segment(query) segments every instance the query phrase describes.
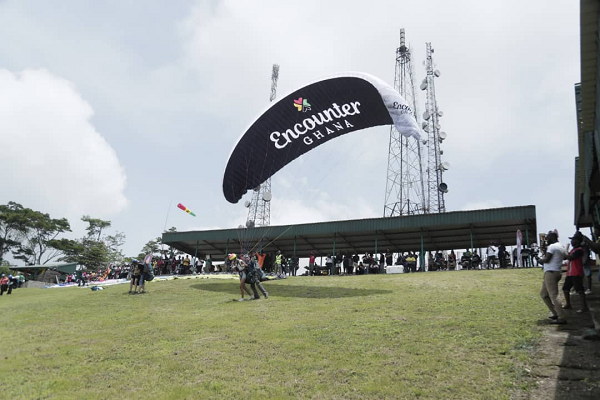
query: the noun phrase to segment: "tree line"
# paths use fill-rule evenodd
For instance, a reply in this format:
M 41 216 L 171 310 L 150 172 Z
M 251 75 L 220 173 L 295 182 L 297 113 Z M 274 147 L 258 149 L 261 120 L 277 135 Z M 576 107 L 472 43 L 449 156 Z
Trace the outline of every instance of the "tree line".
M 27 208 L 18 203 L 11 201 L 4 205 L 0 205 L 0 265 L 8 265 L 6 257 L 10 255 L 15 259 L 21 260 L 27 265 L 44 265 L 50 262 L 75 262 L 83 264 L 92 269 L 97 269 L 111 263 L 120 264 L 130 261 L 131 257 L 126 257 L 123 253 L 122 248 L 127 238 L 123 232 L 117 232 L 111 235 L 107 234 L 107 230 L 111 227 L 111 221 L 94 218 L 88 215 L 82 216 L 81 220 L 87 223 L 86 234 L 80 239 L 69 239 L 62 237 L 66 232 L 71 232 L 70 222 L 65 218 L 52 218 L 49 214 Z M 160 236 L 145 245 L 137 257 L 142 258 L 149 253 L 165 256 L 170 249 L 163 249 Z M 175 226 L 168 231 L 177 231 Z

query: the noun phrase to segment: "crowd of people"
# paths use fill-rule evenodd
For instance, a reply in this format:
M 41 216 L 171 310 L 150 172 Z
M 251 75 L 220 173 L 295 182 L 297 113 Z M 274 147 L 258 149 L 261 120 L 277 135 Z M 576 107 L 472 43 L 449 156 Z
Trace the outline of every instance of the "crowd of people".
M 401 272 L 408 273 L 422 271 L 436 271 L 507 268 L 512 267 L 518 268 L 522 267 L 528 268 L 539 264 L 539 249 L 535 243 L 531 248 L 523 246 L 520 261 L 515 247 L 512 258 L 504 245 L 493 242 L 485 251 L 485 257 L 482 257 L 477 249 L 471 250 L 467 249 L 458 257 L 454 250 L 446 251 L 428 251 L 423 254 L 424 261 L 419 261 L 420 254 L 414 251 L 404 252 L 387 249 L 385 253 L 376 254 L 370 253 L 363 254 L 351 253 L 326 254 L 324 261 L 317 263 L 317 256 L 312 251 L 306 274 L 310 275 L 333 274 L 361 275 L 368 273 L 372 274 L 385 273 L 388 267 L 401 266 Z

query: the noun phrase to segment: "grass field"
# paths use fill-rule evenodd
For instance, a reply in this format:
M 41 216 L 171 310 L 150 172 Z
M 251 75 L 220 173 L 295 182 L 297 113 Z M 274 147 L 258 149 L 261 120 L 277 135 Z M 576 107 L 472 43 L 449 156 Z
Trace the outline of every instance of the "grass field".
M 271 297 L 262 301 L 233 302 L 239 297 L 238 280 L 196 279 L 148 283 L 148 295 L 127 295 L 128 285 L 117 285 L 95 292 L 88 288 L 40 289 L 21 289 L 0 298 L 1 334 L 0 367 L 1 397 L 15 399 L 149 398 L 182 399 L 224 398 L 229 399 L 320 398 L 349 399 L 418 398 L 441 399 L 508 399 L 514 390 L 527 390 L 526 368 L 540 334 L 539 323 L 547 314 L 538 294 L 541 283 L 540 269 L 530 270 L 437 272 L 422 274 L 325 277 L 299 277 L 264 283 Z

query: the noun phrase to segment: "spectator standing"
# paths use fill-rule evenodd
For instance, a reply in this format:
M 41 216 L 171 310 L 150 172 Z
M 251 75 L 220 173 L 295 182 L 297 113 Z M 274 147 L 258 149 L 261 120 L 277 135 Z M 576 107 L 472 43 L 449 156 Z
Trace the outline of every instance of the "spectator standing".
M 189 274 L 190 272 L 190 267 L 191 261 L 187 253 L 182 263 L 183 264 L 182 273 L 183 274 Z
M 497 259 L 498 250 L 496 246 L 492 243 L 487 249 L 487 261 L 486 259 L 488 269 L 493 269 L 496 263 Z
M 352 262 L 350 257 L 346 254 L 345 253 L 343 260 L 342 264 L 343 264 L 344 273 L 348 275 L 349 274 L 351 274 L 351 268 Z
M 331 255 L 329 254 L 327 254 L 325 264 L 327 268 L 328 274 L 332 274 L 331 273 L 333 266 L 333 259 Z
M 9 279 L 5 274 L 2 274 L 0 278 L 0 295 L 3 295 L 5 291 L 9 290 L 8 289 Z
M 507 268 L 506 252 L 506 248 L 502 242 L 501 242 L 499 246 L 498 247 L 499 260 L 500 268 Z
M 406 257 L 405 259 L 406 263 L 406 268 L 405 272 L 409 273 L 412 272 L 416 272 L 417 258 L 414 253 L 413 251 L 410 251 Z
M 341 275 L 343 257 L 341 253 L 337 253 L 334 258 L 335 267 L 335 274 L 337 275 Z
M 12 290 L 17 288 L 18 284 L 18 279 L 16 276 L 10 275 L 8 277 L 9 279 L 7 296 L 8 294 L 9 296 L 12 292 Z
M 352 256 L 352 270 L 354 271 L 358 269 L 358 264 L 360 260 L 360 258 L 358 255 L 358 253 L 357 253 Z
M 600 268 L 600 227 L 596 226 L 594 229 L 594 241 L 590 240 L 587 236 L 583 236 L 583 241 L 586 246 L 592 251 L 596 254 L 596 265 Z M 585 293 L 588 294 L 592 294 L 592 280 L 591 261 L 587 263 L 587 269 L 585 264 L 584 267 L 584 273 L 588 287 Z M 598 273 L 600 274 L 600 269 Z
M 81 264 L 78 264 L 76 267 L 76 272 L 75 270 L 76 278 L 76 279 L 78 286 L 84 286 L 85 284 L 85 282 L 83 276 L 85 270 L 85 266 Z
M 583 279 L 584 273 L 583 268 L 584 250 L 581 245 L 583 240 L 583 235 L 578 230 L 571 239 L 571 244 L 573 248 L 565 258 L 568 260 L 567 275 L 563 287 L 563 292 L 566 303 L 563 309 L 571 309 L 570 292 L 571 288 L 575 288 L 575 292 L 579 294 L 582 304 L 582 308 L 576 312 L 581 313 L 588 311 L 585 292 L 583 284 Z
M 540 295 L 546 305 L 551 313 L 550 319 L 552 324 L 559 324 L 563 325 L 567 323 L 563 309 L 558 296 L 558 284 L 561 278 L 561 268 L 566 252 L 562 245 L 558 242 L 558 235 L 551 230 L 546 236 L 548 247 L 544 256 L 540 261 L 544 269 L 544 279 Z
M 282 275 L 283 273 L 282 265 L 283 263 L 283 256 L 280 250 L 278 250 L 275 257 L 275 271 L 278 276 Z
M 531 251 L 527 244 L 524 244 L 521 252 L 522 262 L 524 268 L 528 268 L 531 267 L 530 257 L 531 253 Z
M 452 249 L 448 257 L 448 269 L 451 270 L 455 270 L 456 268 L 456 255 Z
M 299 258 L 296 256 L 294 256 L 290 258 L 289 263 L 289 267 L 291 270 L 291 276 L 295 276 L 297 275 L 297 271 L 299 267 Z
M 391 249 L 388 248 L 386 251 L 385 256 L 385 263 L 388 267 L 393 265 L 393 254 L 391 250 Z
M 314 275 L 315 261 L 315 255 L 314 251 L 311 251 L 309 259 L 309 276 L 310 276 Z

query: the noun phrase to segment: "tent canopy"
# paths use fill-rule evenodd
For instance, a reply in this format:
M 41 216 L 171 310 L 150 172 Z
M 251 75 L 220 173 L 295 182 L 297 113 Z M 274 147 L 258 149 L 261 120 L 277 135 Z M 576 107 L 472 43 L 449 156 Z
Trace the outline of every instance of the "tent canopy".
M 192 256 L 205 257 L 209 255 L 212 260 L 219 261 L 224 260 L 226 253 L 262 250 L 269 252 L 280 251 L 287 256 L 308 257 L 312 251 L 318 256 L 334 253 L 376 253 L 385 252 L 389 247 L 393 252 L 406 251 L 429 251 L 488 247 L 491 242 L 500 242 L 507 246 L 516 245 L 516 231 L 521 229 L 524 244 L 537 242 L 536 212 L 534 205 L 513 207 L 382 218 L 376 218 L 264 227 L 164 233 L 162 239 L 164 243 Z
M 23 271 L 24 272 L 37 274 L 42 272 L 43 270 L 56 268 L 56 270 L 62 273 L 69 274 L 73 274 L 78 263 L 50 263 L 42 265 L 34 265 L 26 266 L 10 267 L 11 270 Z

